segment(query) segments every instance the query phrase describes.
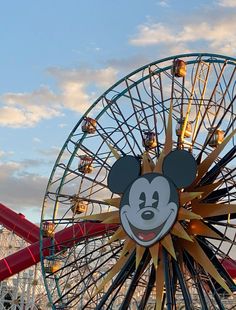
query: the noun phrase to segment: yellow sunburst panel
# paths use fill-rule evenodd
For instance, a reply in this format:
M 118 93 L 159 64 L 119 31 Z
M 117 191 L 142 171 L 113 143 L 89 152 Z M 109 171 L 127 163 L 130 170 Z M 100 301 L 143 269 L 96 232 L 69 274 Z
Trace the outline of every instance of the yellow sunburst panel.
M 80 217 L 80 219 L 91 220 L 96 220 L 105 221 L 107 219 L 112 218 L 117 219 L 115 218 L 119 217 L 119 211 L 110 211 L 108 212 L 100 213 L 88 215 L 86 216 Z M 112 223 L 116 223 L 115 221 L 113 222 L 109 222 Z
M 123 248 L 121 252 L 120 256 L 124 256 L 131 252 L 135 249 L 136 245 L 136 243 L 131 239 L 127 236 L 126 236 Z
M 202 203 L 197 203 L 192 205 L 192 211 L 198 214 L 203 218 L 206 218 L 216 216 L 226 215 L 231 214 L 236 214 L 236 204 L 220 204 Z
M 158 265 L 158 259 L 159 253 L 160 243 L 157 243 L 155 244 L 149 248 L 150 253 L 152 258 L 154 267 L 157 269 Z
M 176 260 L 176 256 L 175 249 L 173 243 L 172 238 L 170 234 L 167 234 L 160 242 L 164 248 L 169 252 L 167 253 L 170 253 L 172 257 Z
M 218 157 L 228 143 L 231 139 L 236 133 L 236 128 L 231 134 L 226 137 L 223 142 L 216 147 L 202 162 L 198 167 L 198 174 L 194 182 L 190 187 L 192 189 L 198 182 L 208 170 L 213 163 Z
M 116 159 L 117 161 L 120 157 L 120 156 L 113 146 L 111 145 L 105 140 L 105 142 L 108 146 L 112 153 Z
M 195 188 L 194 191 L 198 192 L 202 192 L 201 196 L 199 198 L 200 201 L 204 199 L 212 192 L 220 186 L 223 182 L 223 180 L 221 180 L 215 183 L 211 184 L 210 184 L 203 186 Z
M 145 247 L 139 246 L 137 243 L 136 245 L 136 269 L 139 265 L 141 260 L 146 249 Z
M 111 206 L 118 208 L 120 207 L 120 203 L 121 199 L 120 197 L 115 197 L 117 198 L 104 199 L 103 201 Z
M 189 235 L 199 235 L 204 236 L 209 238 L 218 239 L 222 240 L 222 236 L 220 235 L 205 224 L 201 221 L 197 220 L 192 220 L 188 227 L 187 231 Z
M 178 221 L 185 220 L 198 219 L 202 219 L 202 216 L 196 213 L 186 209 L 184 207 L 180 207 L 178 211 L 177 221 L 178 219 Z
M 193 199 L 200 198 L 203 193 L 202 191 L 197 191 L 195 192 L 180 192 L 179 197 L 180 201 L 180 205 L 183 205 L 187 203 L 187 202 L 191 202 Z
M 144 152 L 143 156 L 142 157 L 142 162 L 141 173 L 142 175 L 146 173 L 151 173 L 153 170 L 155 165 L 154 164 L 149 154 L 147 153 L 149 152 Z
M 122 240 L 127 238 L 127 236 L 122 227 L 119 227 L 109 240 L 108 243 L 109 244 L 115 241 Z
M 182 239 L 184 239 L 192 242 L 193 241 L 189 234 L 186 231 L 182 225 L 177 221 L 174 225 L 171 230 L 171 234 L 172 234 Z
M 162 169 L 163 161 L 166 155 L 168 155 L 168 153 L 172 151 L 173 140 L 172 139 L 172 106 L 171 104 L 169 112 L 168 123 L 166 133 L 166 138 L 164 146 L 162 151 L 158 159 L 157 158 L 157 162 L 153 172 L 162 173 Z
M 120 216 L 118 211 L 113 211 L 115 212 L 110 212 L 109 217 L 101 222 L 104 224 L 119 224 L 120 222 Z

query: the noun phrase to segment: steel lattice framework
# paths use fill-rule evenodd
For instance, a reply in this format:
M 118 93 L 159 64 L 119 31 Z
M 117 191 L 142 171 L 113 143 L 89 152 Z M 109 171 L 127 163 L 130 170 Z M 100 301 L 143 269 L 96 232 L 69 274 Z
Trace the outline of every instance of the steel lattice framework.
M 67 139 L 55 163 L 47 188 L 42 212 L 41 231 L 41 260 L 44 279 L 52 309 L 166 309 L 170 310 L 183 307 L 187 309 L 233 309 L 228 296 L 235 288 L 234 282 L 222 266 L 225 260 L 235 256 L 236 178 L 235 147 L 236 95 L 236 62 L 234 58 L 219 55 L 194 53 L 175 56 L 156 61 L 138 69 L 116 83 L 98 99 L 78 122 Z M 120 223 L 119 208 L 122 195 L 111 193 L 107 184 L 107 178 L 112 166 L 119 158 L 129 155 L 139 159 L 142 174 L 153 172 L 161 173 L 163 160 L 174 149 L 187 151 L 193 155 L 198 167 L 198 173 L 192 185 L 179 191 L 180 210 L 174 225 L 166 236 L 151 248 L 142 248 L 127 236 Z M 71 238 L 60 242 L 54 237 L 54 232 L 70 228 L 75 231 Z M 52 224 L 50 243 L 45 245 L 45 228 Z M 186 74 L 174 70 L 178 60 L 185 64 Z M 76 206 L 83 202 L 84 213 L 77 212 Z M 90 128 L 83 125 L 87 119 L 92 119 Z M 104 225 L 97 233 L 95 228 Z

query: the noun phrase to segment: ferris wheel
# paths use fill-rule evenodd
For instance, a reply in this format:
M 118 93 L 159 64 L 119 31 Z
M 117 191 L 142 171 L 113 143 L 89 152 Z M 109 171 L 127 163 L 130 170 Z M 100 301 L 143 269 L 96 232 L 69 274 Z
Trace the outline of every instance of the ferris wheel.
M 75 126 L 65 143 L 54 166 L 45 195 L 41 224 L 41 260 L 44 279 L 49 300 L 53 309 L 176 309 L 180 308 L 195 309 L 225 309 L 228 299 L 236 288 L 233 280 L 224 268 L 224 261 L 236 256 L 236 190 L 235 130 L 236 124 L 236 59 L 214 54 L 194 54 L 175 55 L 156 61 L 138 69 L 117 82 L 96 101 Z

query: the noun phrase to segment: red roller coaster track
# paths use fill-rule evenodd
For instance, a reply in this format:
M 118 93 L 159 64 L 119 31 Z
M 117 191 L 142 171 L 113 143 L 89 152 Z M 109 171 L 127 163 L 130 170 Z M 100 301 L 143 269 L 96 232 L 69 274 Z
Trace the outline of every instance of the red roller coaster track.
M 24 215 L 16 213 L 0 203 L 0 224 L 20 237 L 31 244 L 27 247 L 19 251 L 0 260 L 0 281 L 1 281 L 33 265 L 37 264 L 40 260 L 39 231 L 39 227 L 25 219 Z M 99 223 L 83 222 L 64 229 L 56 233 L 54 237 L 56 244 L 58 244 L 58 251 L 71 247 L 76 243 L 89 235 L 91 237 L 105 234 L 110 230 L 114 230 L 118 227 L 115 225 L 103 224 Z M 233 279 L 236 279 L 236 261 L 230 259 L 226 259 L 221 262 Z M 49 249 L 51 242 L 49 238 L 43 239 L 44 256 L 49 255 Z
M 18 214 L 12 210 L 0 203 L 0 222 L 4 227 L 10 231 L 12 231 L 18 236 L 26 241 L 31 244 L 36 242 L 39 241 L 40 230 L 38 226 L 32 223 L 26 219 L 24 215 L 20 213 Z

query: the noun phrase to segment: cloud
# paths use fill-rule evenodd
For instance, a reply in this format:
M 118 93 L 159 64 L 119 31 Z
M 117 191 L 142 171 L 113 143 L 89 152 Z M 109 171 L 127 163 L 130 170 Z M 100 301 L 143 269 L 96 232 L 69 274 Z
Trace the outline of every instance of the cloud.
M 30 93 L 6 93 L 0 98 L 3 103 L 0 108 L 0 125 L 3 126 L 16 128 L 19 127 L 31 127 L 35 125 L 40 121 L 57 117 L 62 115 L 60 106 L 58 102 L 58 96 L 56 95 L 46 87 L 42 87 L 37 90 Z
M 7 163 L 0 162 L 0 180 L 1 184 L 0 191 L 1 202 L 6 205 L 18 211 L 24 212 L 30 207 L 39 208 L 41 209 L 42 202 L 44 194 L 48 180 L 46 177 L 35 174 L 23 172 L 21 167 L 26 165 L 26 163 L 7 162 Z M 33 163 L 30 164 L 35 164 L 35 162 Z
M 219 2 L 218 0 L 218 5 L 222 6 L 223 7 L 228 7 L 233 8 L 231 7 L 236 7 L 236 1 L 234 0 L 220 0 Z
M 79 113 L 84 113 L 91 105 L 95 100 L 99 94 L 114 83 L 116 79 L 117 74 L 117 70 L 110 66 L 109 67 L 98 69 L 83 68 L 75 69 L 49 68 L 48 73 L 55 78 L 58 82 L 61 93 L 60 95 L 63 107 Z
M 52 146 L 51 148 L 47 149 L 38 150 L 38 152 L 44 156 L 49 157 L 57 158 L 58 154 L 59 156 L 60 148 L 56 146 Z
M 169 6 L 168 2 L 163 0 L 164 1 L 158 1 L 157 4 L 162 7 L 169 7 Z
M 224 53 L 230 55 L 236 55 L 236 34 L 232 29 L 236 28 L 236 22 L 234 14 L 232 12 L 217 18 L 205 18 L 204 13 L 202 17 L 193 17 L 192 21 L 181 25 L 169 25 L 162 23 L 156 23 L 140 25 L 138 28 L 138 32 L 130 41 L 131 44 L 137 46 L 149 46 L 153 45 L 166 46 L 175 48 L 177 46 L 183 46 L 187 51 L 190 50 L 200 49 L 204 51 L 209 50 L 218 53 Z M 214 12 L 211 13 L 214 17 Z
M 63 128 L 68 126 L 69 125 L 65 123 L 61 123 L 57 126 L 60 128 Z
M 90 68 L 70 69 L 52 68 L 48 69 L 49 74 L 55 79 L 58 84 L 57 93 L 44 86 L 32 92 L 26 93 L 6 93 L 0 96 L 0 126 L 16 128 L 23 127 L 32 127 L 36 125 L 41 121 L 63 116 L 63 111 L 67 110 L 71 110 L 76 112 L 82 114 L 87 110 L 99 95 L 115 82 L 117 73 L 118 71 L 110 66 L 102 69 L 88 69 Z
M 42 142 L 40 138 L 36 137 L 34 137 L 33 140 L 34 143 L 41 143 Z
M 0 158 L 9 158 L 9 157 L 14 155 L 14 152 L 12 151 L 8 151 L 0 150 Z

